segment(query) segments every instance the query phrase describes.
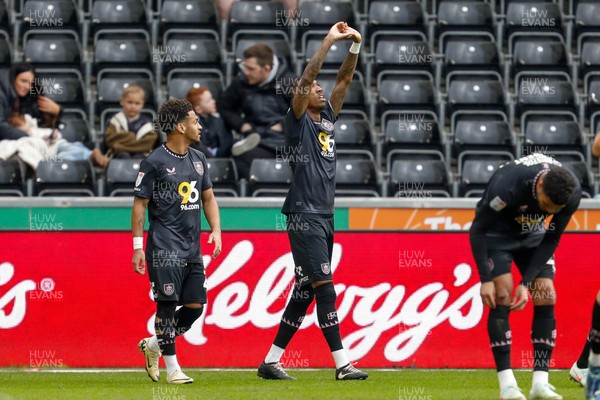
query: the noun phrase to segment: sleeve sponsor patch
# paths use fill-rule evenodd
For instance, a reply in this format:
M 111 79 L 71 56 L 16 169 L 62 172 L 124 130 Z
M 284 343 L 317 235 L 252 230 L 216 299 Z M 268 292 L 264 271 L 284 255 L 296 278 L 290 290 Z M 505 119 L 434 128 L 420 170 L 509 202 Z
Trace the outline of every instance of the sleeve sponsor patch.
M 506 207 L 506 202 L 502 200 L 499 196 L 496 196 L 495 198 L 491 200 L 489 204 L 490 208 L 491 208 L 496 211 L 500 211 Z
M 140 185 L 145 174 L 144 172 L 139 172 L 136 180 L 135 185 L 136 187 L 140 186 Z

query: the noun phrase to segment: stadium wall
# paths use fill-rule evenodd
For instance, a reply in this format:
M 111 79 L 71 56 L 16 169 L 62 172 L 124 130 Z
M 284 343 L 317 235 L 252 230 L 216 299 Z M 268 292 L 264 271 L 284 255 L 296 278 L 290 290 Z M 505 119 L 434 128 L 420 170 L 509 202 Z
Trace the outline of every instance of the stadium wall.
M 376 200 L 355 199 L 337 201 L 335 243 L 332 264 L 338 296 L 338 311 L 344 344 L 359 367 L 490 368 L 494 366 L 486 335 L 486 314 L 479 297 L 479 282 L 470 251 L 467 232 L 475 203 L 472 199 Z M 153 307 L 147 277 L 133 274 L 130 262 L 132 253 L 129 226 L 131 199 L 27 199 L 0 200 L 0 355 L 0 366 L 49 367 L 139 367 L 141 358 L 135 344 L 152 331 Z M 218 259 L 211 259 L 207 231 L 201 237 L 208 280 L 209 298 L 204 315 L 178 343 L 181 365 L 204 367 L 257 367 L 269 347 L 293 284 L 293 263 L 277 199 L 220 199 L 223 228 L 224 251 Z M 551 361 L 551 368 L 568 368 L 579 354 L 590 326 L 592 300 L 600 285 L 597 250 L 600 204 L 584 199 L 557 251 L 557 346 Z M 316 323 L 315 309 L 311 307 L 302 328 L 281 360 L 286 367 L 321 367 L 333 365 Z M 533 352 L 529 337 L 532 308 L 531 302 L 525 311 L 512 314 L 513 347 L 512 358 L 514 368 L 532 368 Z

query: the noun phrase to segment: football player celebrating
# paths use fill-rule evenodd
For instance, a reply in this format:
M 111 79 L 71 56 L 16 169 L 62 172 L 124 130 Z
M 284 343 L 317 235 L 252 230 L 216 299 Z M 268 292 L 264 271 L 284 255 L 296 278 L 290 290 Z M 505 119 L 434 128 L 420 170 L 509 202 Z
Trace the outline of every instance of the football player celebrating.
M 205 156 L 200 151 L 190 148 L 191 144 L 200 141 L 201 126 L 191 104 L 187 100 L 171 99 L 160 107 L 157 118 L 160 131 L 167 132 L 167 141 L 150 154 L 140 165 L 139 175 L 135 184 L 131 223 L 132 227 L 134 254 L 132 260 L 134 272 L 144 275 L 148 261 L 148 272 L 153 296 L 157 306 L 155 321 L 156 335 L 140 341 L 138 346 L 145 356 L 145 368 L 151 380 L 159 381 L 159 359 L 162 352 L 167 371 L 167 382 L 174 384 L 192 383 L 193 379 L 183 373 L 177 361 L 175 347 L 176 337 L 184 334 L 201 315 L 206 301 L 206 281 L 200 245 L 200 209 L 201 205 L 212 230 L 208 242 L 215 243 L 213 257 L 217 257 L 221 251 L 221 236 L 219 211 L 210 180 Z M 146 251 L 142 250 L 146 208 L 149 215 L 149 227 Z
M 548 382 L 548 371 L 556 336 L 556 327 L 554 314 L 555 292 L 553 282 L 555 271 L 553 254 L 572 215 L 578 207 L 581 196 L 581 189 L 575 177 L 556 160 L 543 154 L 535 153 L 504 165 L 493 174 L 476 208 L 476 215 L 470 230 L 470 243 L 482 284 L 480 292 L 483 303 L 490 308 L 488 319 L 488 332 L 499 379 L 501 399 L 526 399 L 518 386 L 510 365 L 511 333 L 509 322 L 509 312 L 522 310 L 528 302 L 528 294 L 531 293 L 534 305 L 531 338 L 534 350 L 534 368 L 532 388 L 530 394 L 530 399 L 563 399 Z M 522 275 L 522 281 L 517 285 L 512 302 L 510 297 L 513 290 L 513 278 L 510 271 L 513 260 Z M 551 214 L 553 218 L 546 228 L 545 220 Z
M 336 365 L 335 379 L 340 380 L 362 380 L 368 378 L 367 374 L 353 367 L 342 345 L 335 302 L 336 294 L 332 279 L 331 263 L 333 244 L 336 153 L 334 137 L 334 124 L 341 109 L 356 66 L 362 37 L 360 33 L 343 22 L 338 22 L 331 28 L 320 46 L 307 65 L 295 89 L 292 105 L 284 119 L 285 144 L 301 157 L 290 161 L 293 174 L 292 182 L 281 212 L 287 216 L 287 230 L 295 265 L 296 285 L 282 317 L 278 331 L 270 350 L 258 370 L 258 376 L 267 379 L 292 379 L 278 363 L 286 347 L 299 328 L 310 304 L 316 299 L 317 318 Z M 325 97 L 323 91 L 316 79 L 327 53 L 335 42 L 344 39 L 349 39 L 353 41 L 348 54 L 340 68 L 329 101 Z

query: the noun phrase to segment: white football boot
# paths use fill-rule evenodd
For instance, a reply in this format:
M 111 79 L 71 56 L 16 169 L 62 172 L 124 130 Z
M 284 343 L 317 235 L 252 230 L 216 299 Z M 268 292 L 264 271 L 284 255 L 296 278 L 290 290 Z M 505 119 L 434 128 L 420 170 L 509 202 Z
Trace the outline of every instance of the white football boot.
M 500 400 L 526 400 L 526 398 L 522 393 L 522 389 L 521 389 L 517 386 L 508 386 L 502 390 L 501 391 L 500 396 Z
M 578 367 L 576 361 L 571 368 L 569 373 L 570 377 L 570 379 L 576 382 L 582 386 L 582 387 L 586 387 L 588 371 L 589 371 L 587 368 L 583 369 Z
M 548 383 L 544 384 L 539 383 L 532 387 L 530 394 L 530 400 L 562 400 L 563 397 L 553 391 L 557 389 Z

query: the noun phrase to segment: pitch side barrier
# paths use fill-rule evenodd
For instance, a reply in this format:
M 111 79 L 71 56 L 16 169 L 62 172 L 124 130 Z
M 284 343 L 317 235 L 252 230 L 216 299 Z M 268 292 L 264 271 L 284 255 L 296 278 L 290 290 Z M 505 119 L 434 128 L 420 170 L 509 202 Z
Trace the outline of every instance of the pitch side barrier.
M 337 295 L 338 314 L 344 346 L 357 367 L 494 368 L 487 336 L 487 315 L 479 296 L 480 283 L 466 232 L 474 214 L 475 199 L 368 199 L 340 199 L 336 201 L 336 232 L 331 263 Z M 131 198 L 21 198 L 0 200 L 0 367 L 138 367 L 144 362 L 134 345 L 153 331 L 154 310 L 148 278 L 132 272 L 132 242 L 130 230 Z M 203 315 L 178 343 L 184 367 L 257 367 L 267 351 L 293 287 L 294 265 L 286 232 L 286 221 L 280 213 L 281 199 L 219 199 L 223 229 L 223 253 L 214 260 L 206 229 L 200 236 L 207 277 L 208 299 Z M 600 201 L 583 200 L 556 252 L 557 326 L 556 346 L 549 367 L 570 368 L 589 330 L 591 305 L 600 281 L 598 258 Z M 285 368 L 333 367 L 317 322 L 315 308 L 310 308 L 299 333 L 281 359 Z M 534 355 L 529 336 L 532 307 L 530 303 L 523 312 L 511 314 L 513 349 L 511 353 L 513 368 L 532 368 Z M 151 255 L 148 268 L 171 267 L 177 258 L 176 248 Z M 303 229 L 302 222 L 291 221 L 293 229 Z

